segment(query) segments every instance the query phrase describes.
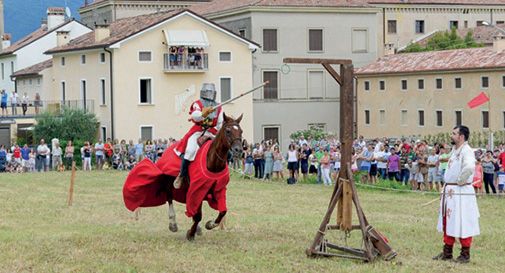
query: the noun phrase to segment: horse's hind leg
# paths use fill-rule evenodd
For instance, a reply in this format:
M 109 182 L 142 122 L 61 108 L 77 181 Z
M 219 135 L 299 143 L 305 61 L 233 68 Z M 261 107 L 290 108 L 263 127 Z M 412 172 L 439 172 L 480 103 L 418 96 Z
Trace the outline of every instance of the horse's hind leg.
M 177 225 L 175 212 L 172 200 L 169 200 L 168 203 L 168 208 L 169 226 L 169 230 L 173 232 L 177 232 L 178 231 L 178 227 Z
M 201 205 L 200 206 L 197 213 L 193 216 L 193 223 L 192 227 L 188 230 L 186 236 L 187 240 L 192 241 L 193 241 L 197 232 L 199 228 L 198 225 L 202 218 L 202 214 Z
M 219 225 L 223 219 L 227 212 L 228 211 L 222 211 L 224 212 L 220 212 L 218 216 L 214 221 L 210 220 L 207 222 L 205 226 L 207 230 L 211 230 L 218 226 L 220 226 Z

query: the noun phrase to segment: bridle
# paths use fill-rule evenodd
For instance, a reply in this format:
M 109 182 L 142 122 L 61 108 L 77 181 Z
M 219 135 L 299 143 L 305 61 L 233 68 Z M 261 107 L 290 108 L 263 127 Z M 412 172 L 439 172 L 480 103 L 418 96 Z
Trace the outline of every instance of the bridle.
M 233 144 L 238 141 L 241 146 L 242 141 L 242 137 L 240 137 L 230 138 L 232 137 L 230 133 L 231 133 L 230 131 L 226 131 L 226 128 L 230 127 L 231 126 L 237 126 L 240 130 L 240 126 L 237 122 L 233 122 L 231 123 L 226 125 L 225 131 L 225 136 L 227 143 L 229 147 L 232 147 Z M 216 156 L 222 161 L 226 162 L 227 160 L 220 157 L 216 152 Z

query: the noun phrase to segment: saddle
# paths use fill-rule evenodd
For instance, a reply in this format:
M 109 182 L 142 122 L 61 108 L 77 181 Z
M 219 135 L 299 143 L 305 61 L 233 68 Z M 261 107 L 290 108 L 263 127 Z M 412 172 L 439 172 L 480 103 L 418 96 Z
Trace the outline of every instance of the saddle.
M 207 141 L 212 140 L 216 137 L 205 135 L 203 135 L 201 136 L 197 139 L 197 143 L 199 147 L 202 147 Z

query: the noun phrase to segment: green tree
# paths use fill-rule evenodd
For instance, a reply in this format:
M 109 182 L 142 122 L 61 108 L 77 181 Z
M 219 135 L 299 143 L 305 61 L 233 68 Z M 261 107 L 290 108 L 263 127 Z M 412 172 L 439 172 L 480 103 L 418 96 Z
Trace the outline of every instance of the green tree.
M 473 37 L 473 33 L 471 31 L 467 33 L 465 37 L 461 38 L 457 33 L 456 29 L 452 28 L 450 32 L 448 31 L 442 32 L 438 32 L 428 39 L 425 46 L 423 46 L 418 43 L 410 43 L 407 47 L 403 52 L 411 53 L 412 52 L 437 51 L 442 50 L 482 47 L 483 45 L 476 42 Z
M 37 118 L 37 122 L 34 129 L 34 137 L 36 141 L 42 138 L 46 139 L 46 142 L 51 140 L 53 138 L 57 138 L 61 140 L 71 140 L 79 142 L 84 141 L 89 141 L 93 142 L 96 141 L 98 126 L 98 119 L 93 113 L 85 112 L 84 110 L 65 108 L 60 112 L 44 112 Z

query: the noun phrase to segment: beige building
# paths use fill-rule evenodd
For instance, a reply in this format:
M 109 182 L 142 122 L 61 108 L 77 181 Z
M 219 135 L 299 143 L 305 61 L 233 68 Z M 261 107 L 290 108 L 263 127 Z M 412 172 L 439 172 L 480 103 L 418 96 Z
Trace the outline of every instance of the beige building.
M 192 126 L 188 120 L 188 106 L 198 98 L 201 85 L 205 82 L 215 83 L 218 90 L 218 101 L 224 100 L 252 88 L 252 52 L 258 48 L 255 43 L 241 37 L 190 11 L 183 11 L 163 12 L 117 20 L 107 26 L 98 27 L 92 32 L 71 41 L 66 45 L 49 50 L 46 54 L 52 54 L 53 60 L 52 98 L 64 101 L 69 100 L 94 101 L 94 111 L 99 118 L 101 136 L 129 140 L 180 137 Z M 253 138 L 252 96 L 247 96 L 223 108 L 226 113 L 236 117 L 243 113 L 244 117 L 241 123 L 246 140 Z M 171 56 L 171 50 L 174 46 L 182 53 Z
M 435 32 L 449 30 L 453 27 L 458 29 L 463 28 L 470 28 L 483 25 L 484 21 L 493 24 L 501 24 L 505 22 L 505 0 L 499 0 L 411 0 L 407 1 L 403 0 L 368 0 L 367 2 L 373 6 L 381 9 L 381 15 L 383 18 L 383 23 L 384 38 L 383 43 L 386 49 L 396 50 L 397 49 L 402 49 L 412 42 L 430 35 Z
M 152 13 L 172 10 L 180 8 L 186 8 L 196 3 L 207 2 L 211 0 L 93 0 L 86 0 L 83 5 L 79 10 L 81 20 L 86 26 L 93 27 L 97 24 L 111 23 L 112 22 L 119 19 Z
M 449 132 L 455 126 L 459 124 L 467 125 L 473 131 L 491 130 L 496 131 L 505 129 L 505 101 L 503 97 L 505 89 L 505 40 L 500 40 L 492 47 L 391 55 L 381 58 L 375 62 L 356 70 L 358 102 L 357 108 L 358 120 L 358 133 L 368 138 L 385 136 L 394 137 L 435 134 L 442 132 Z M 467 103 L 483 91 L 490 97 L 490 102 L 473 109 L 468 108 Z

